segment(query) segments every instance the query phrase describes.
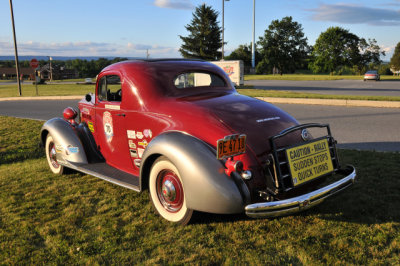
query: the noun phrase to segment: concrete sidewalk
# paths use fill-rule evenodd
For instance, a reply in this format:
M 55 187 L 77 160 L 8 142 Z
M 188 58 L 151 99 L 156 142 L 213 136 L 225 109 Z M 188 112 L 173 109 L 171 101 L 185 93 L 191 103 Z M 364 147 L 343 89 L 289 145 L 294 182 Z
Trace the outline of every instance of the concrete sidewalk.
M 258 99 L 272 103 L 291 104 L 319 105 L 337 106 L 360 107 L 365 107 L 388 108 L 400 108 L 400 101 L 379 101 L 357 100 L 349 100 L 327 99 L 319 99 L 297 98 L 286 98 L 264 97 L 256 97 Z M 3 101 L 21 101 L 44 100 L 80 100 L 84 98 L 84 96 L 39 96 L 35 97 L 14 97 L 0 98 L 0 102 Z

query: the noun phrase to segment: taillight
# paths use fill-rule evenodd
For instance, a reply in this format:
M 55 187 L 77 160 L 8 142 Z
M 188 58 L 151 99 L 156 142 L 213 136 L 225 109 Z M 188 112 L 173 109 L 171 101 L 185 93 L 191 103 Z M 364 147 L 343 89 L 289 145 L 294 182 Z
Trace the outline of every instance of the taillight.
M 77 116 L 77 112 L 74 108 L 70 107 L 68 107 L 64 109 L 63 113 L 63 117 L 67 120 L 72 124 L 75 124 L 75 119 Z
M 226 166 L 225 173 L 230 177 L 232 173 L 233 172 L 237 172 L 242 178 L 247 180 L 251 179 L 252 176 L 251 171 L 245 170 L 244 171 L 244 166 L 242 162 L 238 160 L 233 160 L 232 158 L 228 158 L 225 163 L 225 168 Z

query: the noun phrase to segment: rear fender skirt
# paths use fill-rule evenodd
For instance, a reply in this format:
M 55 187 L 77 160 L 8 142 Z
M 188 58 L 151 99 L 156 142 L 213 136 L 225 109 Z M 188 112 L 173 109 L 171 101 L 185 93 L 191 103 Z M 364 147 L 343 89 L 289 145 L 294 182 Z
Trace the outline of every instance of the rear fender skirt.
M 244 203 L 240 192 L 233 179 L 227 176 L 224 170 L 225 168 L 222 162 L 216 159 L 216 153 L 214 149 L 199 139 L 185 133 L 173 131 L 162 134 L 153 139 L 148 145 L 142 158 L 142 164 L 140 176 L 142 182 L 148 180 L 148 174 L 152 164 L 157 156 L 162 155 L 166 156 L 177 168 L 182 179 L 187 205 L 188 208 L 199 211 L 223 214 L 240 213 L 244 211 Z
M 57 149 L 58 148 L 60 152 L 57 155 L 57 160 L 59 160 L 59 163 L 64 165 L 67 164 L 67 161 L 75 163 L 79 163 L 86 164 L 88 163 L 87 157 L 83 146 L 81 141 L 78 136 L 76 130 L 72 127 L 70 123 L 60 118 L 54 118 L 49 120 L 42 126 L 41 133 L 41 140 L 43 145 L 45 143 L 47 134 L 51 134 L 54 140 Z M 62 162 L 65 161 L 65 163 Z

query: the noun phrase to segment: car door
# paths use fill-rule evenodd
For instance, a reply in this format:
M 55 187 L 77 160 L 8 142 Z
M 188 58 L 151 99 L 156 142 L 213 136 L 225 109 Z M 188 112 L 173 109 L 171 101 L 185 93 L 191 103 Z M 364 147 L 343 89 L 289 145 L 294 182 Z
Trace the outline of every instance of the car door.
M 98 144 L 100 151 L 106 160 L 107 164 L 124 171 L 128 172 L 132 172 L 132 162 L 130 156 L 128 142 L 126 132 L 126 110 L 124 102 L 124 87 L 119 74 L 115 73 L 109 73 L 100 77 L 96 91 L 96 127 Z

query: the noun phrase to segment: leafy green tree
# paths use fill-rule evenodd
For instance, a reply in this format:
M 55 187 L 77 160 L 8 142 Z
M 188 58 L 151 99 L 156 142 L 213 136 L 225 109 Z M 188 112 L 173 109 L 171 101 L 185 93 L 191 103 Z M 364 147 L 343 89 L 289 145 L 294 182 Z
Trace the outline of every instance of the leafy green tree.
M 355 69 L 360 74 L 369 66 L 379 65 L 381 62 L 380 55 L 385 53 L 381 51 L 375 39 L 370 39 L 367 41 L 363 38 L 361 38 L 345 29 L 338 27 L 330 27 L 324 32 L 320 34 L 313 48 L 311 56 L 312 60 L 309 65 L 310 69 L 315 73 L 327 72 L 332 73 L 337 72 L 346 67 Z
M 390 65 L 395 71 L 399 71 L 400 69 L 400 42 L 396 45 L 394 53 L 390 61 Z
M 190 34 L 186 37 L 179 35 L 179 36 L 183 42 L 179 50 L 182 56 L 186 58 L 195 58 L 209 60 L 216 60 L 221 58 L 221 53 L 219 50 L 222 46 L 221 32 L 222 31 L 217 22 L 218 13 L 209 6 L 203 4 L 196 8 L 190 24 L 186 25 L 185 28 Z
M 329 27 L 325 32 L 321 33 L 316 42 L 313 48 L 312 54 L 313 62 L 310 63 L 310 67 L 315 73 L 322 72 L 331 72 L 331 73 L 341 66 L 351 66 L 351 58 L 355 56 L 357 53 L 359 38 L 355 35 L 344 29 L 339 27 Z
M 292 20 L 292 17 L 285 17 L 281 20 L 273 20 L 257 44 L 260 46 L 261 61 L 257 65 L 256 71 L 259 73 L 271 72 L 274 67 L 278 68 L 281 73 L 293 72 L 303 66 L 310 48 L 307 43 L 307 39 L 304 35 L 302 25 Z
M 234 50 L 230 55 L 225 57 L 226 60 L 242 60 L 244 64 L 245 69 L 249 69 L 251 66 L 251 61 L 252 57 L 251 50 L 251 44 L 247 45 L 245 44 L 243 45 L 239 45 L 239 47 Z M 256 47 L 255 56 L 256 62 L 259 62 L 260 58 L 260 54 Z

